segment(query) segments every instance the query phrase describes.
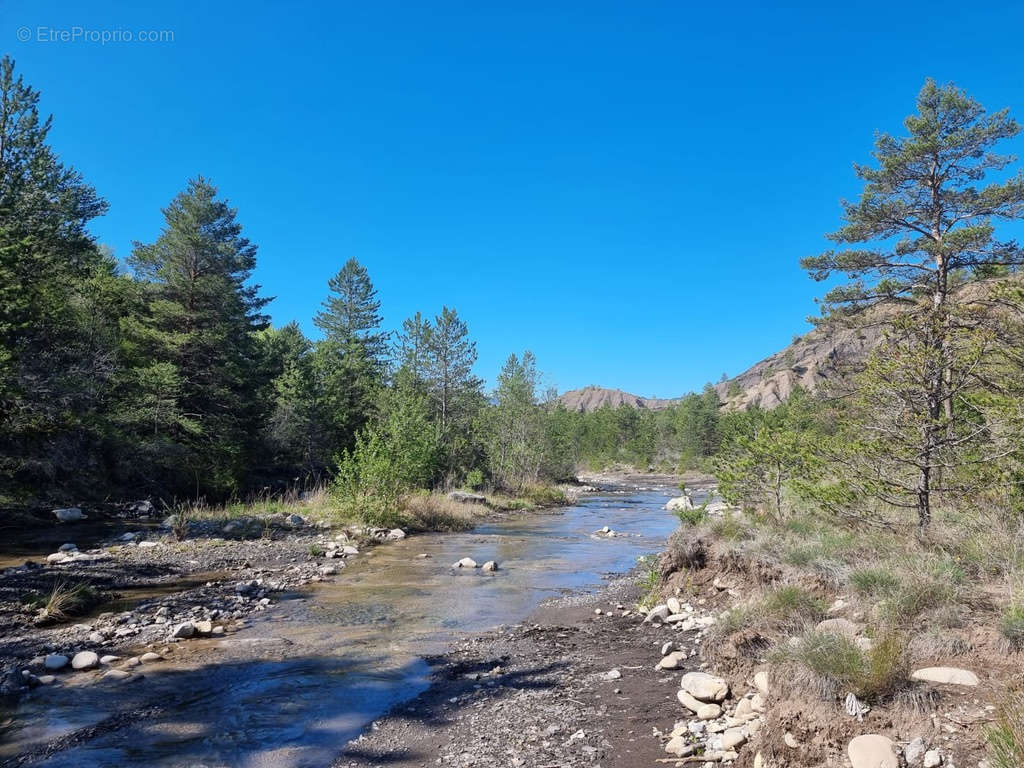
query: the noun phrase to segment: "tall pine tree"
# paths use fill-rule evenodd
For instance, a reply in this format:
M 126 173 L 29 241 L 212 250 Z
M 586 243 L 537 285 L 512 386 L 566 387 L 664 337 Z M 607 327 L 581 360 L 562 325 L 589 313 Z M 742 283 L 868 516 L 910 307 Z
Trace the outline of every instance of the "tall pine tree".
M 197 493 L 221 494 L 238 488 L 244 477 L 262 417 L 260 391 L 263 385 L 254 334 L 267 325 L 262 309 L 268 303 L 248 281 L 255 266 L 256 246 L 243 237 L 235 212 L 225 200 L 217 200 L 217 188 L 201 177 L 189 181 L 186 190 L 178 195 L 164 211 L 165 228 L 154 244 L 137 244 L 129 262 L 139 277 L 149 282 L 148 312 L 132 328 L 135 359 L 126 381 L 146 418 L 135 418 L 137 435 L 165 471 L 164 480 L 180 491 L 193 487 Z

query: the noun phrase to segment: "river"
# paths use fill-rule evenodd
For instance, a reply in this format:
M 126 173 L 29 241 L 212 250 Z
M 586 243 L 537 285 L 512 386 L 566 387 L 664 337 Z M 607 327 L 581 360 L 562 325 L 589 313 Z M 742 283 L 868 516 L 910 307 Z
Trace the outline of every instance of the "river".
M 489 521 L 469 532 L 420 535 L 378 547 L 350 562 L 335 580 L 289 596 L 227 639 L 191 641 L 178 661 L 146 668 L 145 680 L 121 683 L 97 682 L 87 674 L 70 677 L 62 685 L 38 688 L 20 702 L 5 730 L 0 760 L 84 727 L 99 726 L 91 736 L 32 764 L 54 768 L 90 766 L 292 768 L 329 765 L 345 744 L 396 704 L 415 697 L 428 686 L 430 668 L 425 658 L 440 651 L 455 638 L 526 619 L 543 600 L 570 591 L 597 588 L 606 574 L 627 572 L 641 555 L 657 552 L 679 522 L 663 505 L 679 491 L 669 485 L 607 490 L 583 496 L 573 507 Z M 495 574 L 449 567 L 465 556 L 501 563 Z M 611 539 L 594 534 L 606 524 L 619 534 Z

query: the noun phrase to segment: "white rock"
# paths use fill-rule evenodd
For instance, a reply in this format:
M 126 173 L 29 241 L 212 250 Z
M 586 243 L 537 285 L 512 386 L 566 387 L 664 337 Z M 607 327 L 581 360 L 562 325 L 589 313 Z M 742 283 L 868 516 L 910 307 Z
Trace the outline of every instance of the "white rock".
M 815 628 L 819 631 L 854 638 L 859 634 L 861 627 L 850 620 L 840 617 L 822 620 Z
M 351 555 L 359 555 L 359 550 L 354 546 L 348 545 L 344 545 L 342 548 L 342 553 L 348 556 Z
M 911 741 L 904 749 L 904 757 L 908 765 L 915 765 L 920 762 L 926 750 L 926 746 L 923 738 L 919 737 Z
M 665 752 L 680 757 L 685 757 L 693 754 L 696 750 L 696 745 L 689 743 L 687 739 L 679 734 L 671 738 L 665 746 Z
M 666 503 L 665 508 L 670 511 L 681 511 L 693 509 L 693 504 L 691 499 L 684 494 L 683 496 L 672 498 Z
M 722 733 L 722 748 L 728 750 L 743 745 L 747 740 L 747 735 L 741 728 L 731 728 Z
M 654 669 L 675 669 L 680 668 L 688 657 L 688 653 L 681 651 L 675 651 L 668 654 L 661 659 Z
M 898 768 L 898 761 L 892 741 L 884 736 L 876 734 L 860 735 L 851 740 L 848 746 L 848 754 L 853 768 Z
M 606 672 L 601 675 L 602 680 L 607 681 L 612 681 L 621 679 L 622 677 L 621 671 L 617 669 L 613 669 L 607 672 Z
M 59 522 L 75 522 L 87 519 L 80 508 L 74 507 L 73 508 L 57 509 L 52 511 Z
M 105 679 L 120 680 L 125 680 L 131 676 L 129 672 L 121 669 L 112 669 L 107 671 L 101 676 Z
M 656 606 L 649 611 L 644 621 L 647 622 L 651 622 L 655 620 L 664 621 L 670 614 L 668 606 L 664 604 Z
M 941 765 L 943 761 L 941 754 L 938 750 L 930 750 L 924 754 L 923 764 L 924 768 L 936 768 Z
M 491 560 L 484 563 L 481 570 L 488 572 L 493 572 L 499 570 L 498 565 L 496 561 Z
M 190 638 L 196 633 L 196 626 L 191 622 L 183 622 L 175 627 L 171 635 L 172 638 L 176 638 L 185 639 Z
M 763 697 L 767 697 L 769 690 L 769 679 L 767 670 L 763 670 L 756 673 L 753 678 L 754 686 Z
M 670 653 L 677 649 L 675 643 L 670 641 L 663 644 L 661 648 L 661 656 L 666 656 Z
M 37 679 L 41 685 L 49 685 L 54 683 L 57 678 L 53 675 L 41 675 L 37 677 Z
M 472 569 L 478 567 L 478 564 L 472 559 L 468 557 L 464 557 L 452 565 L 452 568 L 467 568 Z
M 47 556 L 47 563 L 52 564 L 60 564 L 74 560 L 73 556 L 66 552 L 56 552 Z
M 700 706 L 695 713 L 698 719 L 703 720 L 713 720 L 719 717 L 722 711 L 720 706 L 717 704 L 708 703 Z
M 912 679 L 943 684 L 967 686 L 977 686 L 979 682 L 978 676 L 969 670 L 953 667 L 929 667 L 916 670 L 910 675 Z
M 94 668 L 99 664 L 99 657 L 95 652 L 89 651 L 82 651 L 74 655 L 71 664 L 73 669 L 78 670 L 86 670 Z
M 695 714 L 704 704 L 696 699 L 684 690 L 680 689 L 677 693 L 677 698 L 681 704 Z
M 69 658 L 65 655 L 57 654 L 46 655 L 43 663 L 45 668 L 49 670 L 59 670 L 67 666 L 69 662 Z
M 402 530 L 397 528 L 389 531 L 387 539 L 394 541 L 399 540 L 406 538 L 406 533 Z
M 679 614 L 683 612 L 682 606 L 679 600 L 675 597 L 670 597 L 666 599 L 666 604 L 669 609 L 670 614 Z
M 203 635 L 208 635 L 212 633 L 213 627 L 212 621 L 208 620 L 201 620 L 194 623 L 194 628 L 197 633 Z
M 689 672 L 682 676 L 680 683 L 681 688 L 699 700 L 707 702 L 719 702 L 725 699 L 729 692 L 728 684 L 721 678 L 702 672 Z
M 108 665 L 120 660 L 121 657 L 114 655 L 105 655 L 99 658 L 99 663 L 104 665 Z
M 145 663 L 151 663 L 159 661 L 162 661 L 162 657 L 158 654 L 154 652 L 146 652 L 139 657 L 136 663 L 140 662 Z M 129 663 L 133 660 L 132 659 L 128 659 Z

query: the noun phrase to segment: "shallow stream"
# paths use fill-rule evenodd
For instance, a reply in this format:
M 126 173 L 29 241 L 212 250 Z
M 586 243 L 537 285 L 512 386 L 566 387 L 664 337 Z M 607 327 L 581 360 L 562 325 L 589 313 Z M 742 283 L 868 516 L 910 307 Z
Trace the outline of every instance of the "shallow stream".
M 175 647 L 178 660 L 145 668 L 144 680 L 121 682 L 98 681 L 90 675 L 65 676 L 61 684 L 37 689 L 24 699 L 0 734 L 0 761 L 81 728 L 99 724 L 98 734 L 34 764 L 53 768 L 93 766 L 286 768 L 329 765 L 346 743 L 394 705 L 415 696 L 426 688 L 430 669 L 423 657 L 439 652 L 456 637 L 522 621 L 544 600 L 570 591 L 598 587 L 604 575 L 630 570 L 639 556 L 658 551 L 679 522 L 663 505 L 679 490 L 668 486 L 612 490 L 586 495 L 573 507 L 489 522 L 469 532 L 421 535 L 385 545 L 351 560 L 333 581 L 284 599 L 228 639 L 191 641 Z M 451 564 L 467 555 L 480 563 L 495 559 L 501 566 L 496 573 L 451 568 Z M 605 524 L 620 534 L 612 539 L 594 535 Z

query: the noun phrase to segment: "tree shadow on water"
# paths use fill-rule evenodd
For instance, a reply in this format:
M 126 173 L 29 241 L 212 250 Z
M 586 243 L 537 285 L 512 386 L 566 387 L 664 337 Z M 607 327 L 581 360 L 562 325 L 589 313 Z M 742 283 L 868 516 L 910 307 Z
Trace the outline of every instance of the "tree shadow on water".
M 5 768 L 39 765 L 55 768 L 172 767 L 207 768 L 259 766 L 294 768 L 331 765 L 337 759 L 366 757 L 377 764 L 417 758 L 417 754 L 400 744 L 385 754 L 362 754 L 359 745 L 345 746 L 384 713 L 438 729 L 476 698 L 503 689 L 541 689 L 554 687 L 558 667 L 550 665 L 485 677 L 506 660 L 496 658 L 438 669 L 441 685 L 427 690 L 431 667 L 418 657 L 394 665 L 387 656 L 293 656 L 284 658 L 233 659 L 197 666 L 174 666 L 172 662 L 139 667 L 130 679 L 119 681 L 101 678 L 99 673 L 75 673 L 61 677 L 67 682 L 37 689 L 21 701 L 0 731 L 0 767 Z M 495 685 L 475 688 L 477 674 Z M 272 645 L 275 638 L 256 638 Z

